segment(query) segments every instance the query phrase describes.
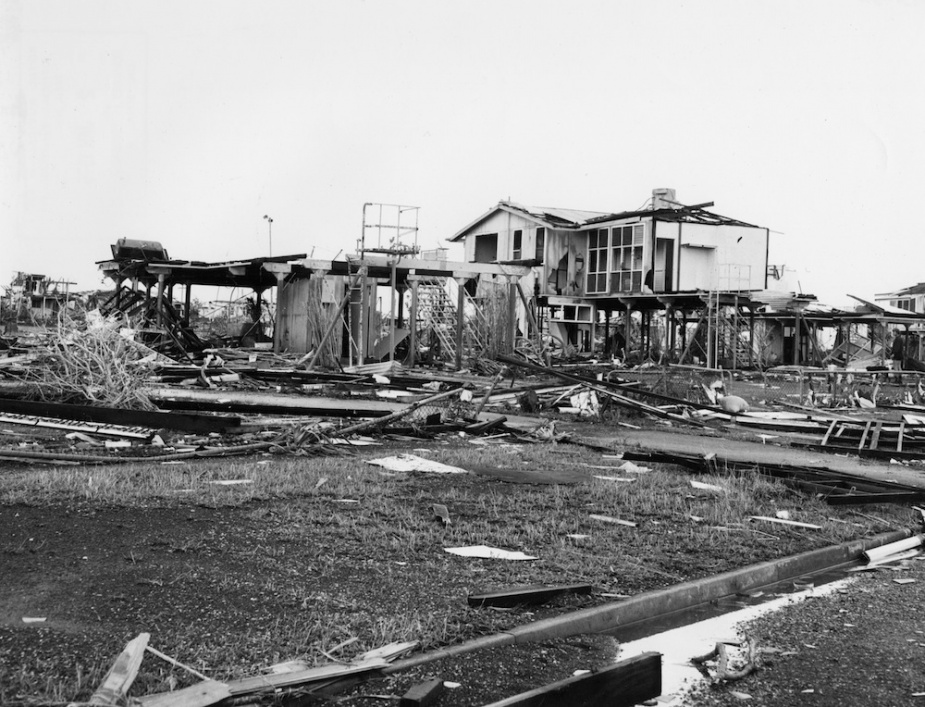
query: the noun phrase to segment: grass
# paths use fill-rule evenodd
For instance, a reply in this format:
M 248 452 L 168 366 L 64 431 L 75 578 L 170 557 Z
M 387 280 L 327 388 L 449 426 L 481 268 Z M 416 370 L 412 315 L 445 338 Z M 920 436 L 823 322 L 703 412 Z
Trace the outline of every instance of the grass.
M 0 702 L 16 694 L 40 695 L 54 702 L 88 695 L 123 642 L 140 630 L 151 630 L 155 647 L 218 679 L 243 678 L 272 663 L 300 657 L 310 663 L 328 662 L 323 652 L 349 639 L 358 639 L 338 654 L 344 659 L 392 641 L 418 640 L 426 650 L 509 628 L 526 620 L 520 612 L 494 612 L 467 608 L 467 593 L 518 584 L 588 582 L 600 593 L 631 594 L 910 524 L 908 510 L 885 505 L 861 514 L 847 507 L 829 507 L 752 472 L 697 477 L 725 489 L 717 493 L 692 489 L 689 474 L 663 465 L 638 474 L 590 467 L 621 464 L 585 447 L 565 445 L 475 445 L 450 436 L 428 443 L 429 453 L 385 446 L 360 448 L 353 456 L 291 458 L 280 456 L 202 460 L 181 465 L 148 463 L 107 467 L 73 467 L 15 470 L 0 475 L 0 504 L 48 508 L 51 517 L 61 508 L 94 509 L 104 515 L 162 512 L 166 523 L 194 509 L 206 522 L 167 527 L 139 540 L 137 563 L 134 549 L 117 567 L 98 565 L 93 581 L 97 594 L 123 593 L 123 601 L 97 600 L 93 660 L 51 659 L 67 647 L 45 645 L 27 667 L 0 653 Z M 551 471 L 568 468 L 587 472 L 586 481 L 567 485 L 512 484 L 473 474 L 449 475 L 387 472 L 364 461 L 397 452 L 415 453 L 453 466 Z M 444 547 L 483 544 L 539 556 L 535 563 L 474 560 L 448 555 Z M 174 681 L 189 681 L 169 665 L 145 660 L 136 693 L 163 691 Z M 0 562 L 11 565 L 48 550 L 37 535 L 33 544 L 17 539 L 0 547 Z M 751 515 L 771 516 L 787 509 L 793 519 L 821 524 L 819 532 L 750 522 Z M 447 504 L 453 522 L 447 528 L 433 518 L 431 503 Z M 576 602 L 606 602 L 606 598 L 568 599 L 541 611 L 566 611 Z M 594 521 L 591 513 L 637 522 L 636 528 Z M 208 483 L 220 479 L 249 479 L 252 483 L 224 487 Z M 594 475 L 636 478 L 631 483 L 597 479 Z

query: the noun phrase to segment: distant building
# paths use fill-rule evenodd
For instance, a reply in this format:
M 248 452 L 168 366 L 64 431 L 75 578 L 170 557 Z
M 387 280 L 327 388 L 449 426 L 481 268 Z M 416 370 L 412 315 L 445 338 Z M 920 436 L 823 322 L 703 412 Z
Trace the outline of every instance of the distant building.
M 51 316 L 56 316 L 61 309 L 67 307 L 72 298 L 69 288 L 74 283 L 63 280 L 54 280 L 44 275 L 24 272 L 16 272 L 6 294 L 7 303 L 14 319 L 21 322 L 36 320 L 43 320 Z
M 920 283 L 910 287 L 887 293 L 875 294 L 875 302 L 882 303 L 894 308 L 916 313 L 925 313 L 925 283 Z

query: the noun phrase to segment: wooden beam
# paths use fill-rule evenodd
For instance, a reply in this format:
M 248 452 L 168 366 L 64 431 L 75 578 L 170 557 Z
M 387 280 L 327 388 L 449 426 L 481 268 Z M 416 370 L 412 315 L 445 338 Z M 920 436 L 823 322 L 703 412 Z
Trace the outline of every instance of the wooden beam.
M 834 429 L 835 429 L 839 422 L 838 420 L 833 420 L 830 425 L 822 440 L 821 445 L 824 446 L 826 445 Z
M 12 399 L 0 397 L 0 412 L 91 422 L 114 425 L 146 427 L 154 430 L 165 429 L 189 432 L 206 433 L 215 432 L 220 433 L 229 431 L 240 426 L 241 420 L 236 417 L 220 417 L 200 415 L 86 406 L 70 404 Z
M 869 420 L 866 424 L 863 431 L 860 442 L 857 449 L 863 449 L 867 438 L 867 436 L 873 423 L 873 420 Z
M 212 680 L 207 680 L 188 687 L 170 692 L 153 694 L 137 698 L 142 707 L 206 707 L 230 697 L 231 693 L 227 684 Z
M 877 421 L 873 432 L 870 444 L 870 449 L 875 450 L 877 449 L 883 425 L 883 421 Z
M 630 707 L 659 696 L 662 690 L 661 667 L 661 653 L 647 652 L 586 675 L 570 678 L 492 703 L 485 707 L 599 707 L 603 705 L 610 707 Z
M 128 642 L 104 678 L 101 684 L 90 698 L 89 704 L 96 705 L 114 705 L 122 704 L 129 689 L 138 673 L 147 643 L 150 637 L 150 633 L 141 633 L 135 638 Z
M 528 604 L 541 604 L 557 596 L 568 593 L 577 594 L 591 594 L 593 585 L 581 583 L 576 584 L 558 585 L 553 586 L 543 585 L 533 585 L 521 587 L 513 587 L 496 591 L 469 595 L 466 600 L 471 607 L 511 607 Z

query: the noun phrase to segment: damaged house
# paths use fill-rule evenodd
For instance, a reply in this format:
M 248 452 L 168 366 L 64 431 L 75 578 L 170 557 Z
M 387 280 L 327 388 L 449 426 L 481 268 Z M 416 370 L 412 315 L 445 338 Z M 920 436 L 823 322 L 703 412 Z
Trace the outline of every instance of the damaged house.
M 647 352 L 655 342 L 651 319 L 653 312 L 664 313 L 667 318 L 658 342 L 669 348 L 684 347 L 688 320 L 699 321 L 712 293 L 717 296 L 716 310 L 725 305 L 747 306 L 747 293 L 767 289 L 769 229 L 705 210 L 713 203 L 686 206 L 676 201 L 674 189 L 654 189 L 649 208 L 613 213 L 530 207 L 503 200 L 452 236 L 449 240 L 463 244 L 467 262 L 511 264 L 531 267 L 533 279 L 520 281 L 525 286 L 530 282 L 537 310 L 544 313 L 548 333 L 581 351 L 593 351 L 597 337 L 602 336 L 608 352 L 621 347 L 633 337 L 632 318 L 635 312 L 641 321 L 640 343 Z

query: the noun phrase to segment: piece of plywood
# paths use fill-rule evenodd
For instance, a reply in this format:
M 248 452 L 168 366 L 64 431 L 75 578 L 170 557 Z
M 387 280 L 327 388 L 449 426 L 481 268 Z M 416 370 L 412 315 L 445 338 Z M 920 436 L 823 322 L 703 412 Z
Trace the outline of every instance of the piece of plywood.
M 599 707 L 603 705 L 610 707 L 630 707 L 661 695 L 661 653 L 647 652 L 586 675 L 570 678 L 492 703 L 485 707 Z

